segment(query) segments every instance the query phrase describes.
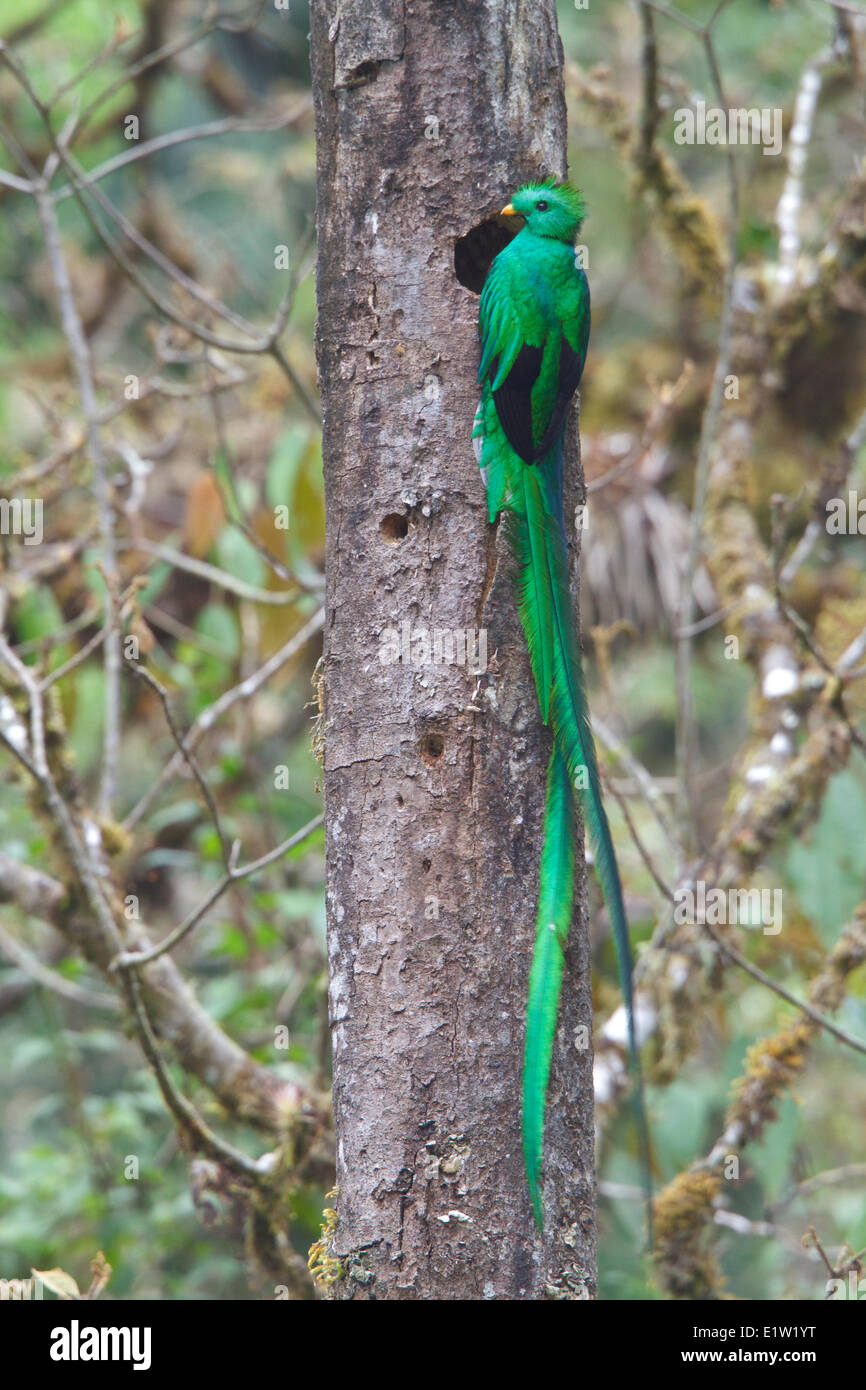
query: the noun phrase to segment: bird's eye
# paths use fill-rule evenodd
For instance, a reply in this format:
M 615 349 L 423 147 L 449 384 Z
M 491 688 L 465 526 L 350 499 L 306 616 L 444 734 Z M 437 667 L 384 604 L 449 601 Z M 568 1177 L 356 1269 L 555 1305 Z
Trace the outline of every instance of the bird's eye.
M 536 203 L 536 210 L 540 211 L 544 211 L 548 210 L 549 203 L 545 200 L 541 200 Z

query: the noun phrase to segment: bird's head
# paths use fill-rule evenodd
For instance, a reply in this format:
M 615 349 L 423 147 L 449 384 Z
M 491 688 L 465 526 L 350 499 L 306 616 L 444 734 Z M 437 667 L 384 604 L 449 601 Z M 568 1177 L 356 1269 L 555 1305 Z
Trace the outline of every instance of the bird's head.
M 526 226 L 533 234 L 569 243 L 573 242 L 585 216 L 586 209 L 582 194 L 568 183 L 550 181 L 526 185 L 517 191 L 510 202 L 502 210 L 502 214 L 522 216 Z

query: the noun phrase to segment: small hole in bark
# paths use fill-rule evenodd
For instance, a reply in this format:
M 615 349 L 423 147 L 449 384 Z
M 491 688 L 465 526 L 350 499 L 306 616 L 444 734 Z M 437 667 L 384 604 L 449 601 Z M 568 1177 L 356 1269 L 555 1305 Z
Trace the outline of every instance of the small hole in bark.
M 380 531 L 385 540 L 391 544 L 398 544 L 406 537 L 409 527 L 408 517 L 401 514 L 393 513 L 385 516 L 380 523 Z
M 404 804 L 404 799 L 402 795 L 398 793 L 395 798 L 397 805 L 402 807 Z
M 355 87 L 373 79 L 377 76 L 380 64 L 374 60 L 366 60 L 358 64 L 346 74 L 343 85 L 347 87 Z
M 523 218 L 496 214 L 484 219 L 456 241 L 454 252 L 454 266 L 456 277 L 461 284 L 475 294 L 480 294 L 493 260 L 523 227 Z
M 429 763 L 433 763 L 439 760 L 444 752 L 444 740 L 441 734 L 432 732 L 425 735 L 421 742 L 420 749 L 422 758 Z

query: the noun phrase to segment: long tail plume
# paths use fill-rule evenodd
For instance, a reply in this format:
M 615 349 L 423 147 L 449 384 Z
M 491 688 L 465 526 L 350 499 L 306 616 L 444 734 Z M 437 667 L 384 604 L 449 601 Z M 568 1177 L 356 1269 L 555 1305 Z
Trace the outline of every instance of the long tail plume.
M 571 922 L 574 893 L 573 797 L 567 768 L 559 749 L 555 746 L 549 763 L 535 948 L 529 978 L 523 1078 L 523 1144 L 528 1183 L 538 1229 L 544 1229 L 540 1187 L 543 1150 L 545 1103 L 561 990 L 565 947 Z
M 553 725 L 556 746 L 549 770 L 537 934 L 530 981 L 524 1085 L 524 1145 L 530 1189 L 537 1222 L 541 1228 L 540 1175 L 543 1144 L 543 1117 L 563 968 L 563 947 L 570 920 L 573 895 L 573 849 L 569 870 L 564 845 L 571 842 L 573 793 L 579 794 L 616 945 L 621 989 L 626 1009 L 630 1058 L 635 1078 L 634 1098 L 645 1183 L 650 1244 L 651 1240 L 651 1154 L 634 1018 L 631 948 L 615 852 L 603 803 L 579 657 L 572 630 L 562 512 L 562 441 L 540 465 L 520 469 L 521 495 L 511 497 L 506 531 L 517 563 L 517 601 L 528 644 L 543 719 Z

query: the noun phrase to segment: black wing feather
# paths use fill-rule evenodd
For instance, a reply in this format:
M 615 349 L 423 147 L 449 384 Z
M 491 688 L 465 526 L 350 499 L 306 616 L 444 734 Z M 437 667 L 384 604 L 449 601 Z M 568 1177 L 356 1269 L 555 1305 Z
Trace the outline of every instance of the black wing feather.
M 585 358 L 585 350 L 582 354 L 575 351 L 563 333 L 561 340 L 559 367 L 559 386 L 551 417 L 541 441 L 528 462 L 536 462 L 543 458 L 552 448 L 564 426 L 571 400 L 579 384 L 582 374 Z
M 499 419 L 509 444 L 523 461 L 529 464 L 534 463 L 531 403 L 531 391 L 540 371 L 543 353 L 541 348 L 524 345 L 519 352 L 510 371 L 499 388 L 492 393 Z M 498 359 L 493 360 L 489 373 L 491 380 L 495 380 Z
M 531 393 L 540 372 L 543 354 L 543 348 L 525 345 L 521 348 L 509 373 L 493 396 L 498 416 L 508 442 L 520 458 L 527 464 L 535 464 L 549 452 L 563 428 L 571 401 L 581 379 L 586 353 L 575 352 L 564 333 L 561 337 L 558 391 L 549 423 L 537 448 L 533 447 Z M 498 359 L 493 360 L 489 373 L 491 380 L 495 379 Z

